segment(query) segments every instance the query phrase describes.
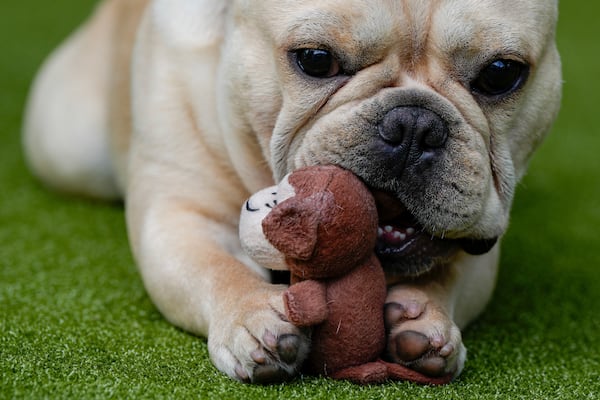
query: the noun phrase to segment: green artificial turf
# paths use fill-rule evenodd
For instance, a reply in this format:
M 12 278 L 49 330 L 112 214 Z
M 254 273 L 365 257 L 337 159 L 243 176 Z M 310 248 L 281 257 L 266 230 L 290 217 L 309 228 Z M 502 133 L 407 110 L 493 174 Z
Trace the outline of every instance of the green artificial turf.
M 205 340 L 187 334 L 169 325 L 154 308 L 144 291 L 128 248 L 121 206 L 68 198 L 46 190 L 29 175 L 20 152 L 20 128 L 23 105 L 30 80 L 45 55 L 81 21 L 94 5 L 92 0 L 1 0 L 0 5 L 0 398 L 113 398 L 318 399 L 492 399 L 600 399 L 600 234 L 600 132 L 598 114 L 600 86 L 600 24 L 596 22 L 600 3 L 568 1 L 562 2 L 559 42 L 564 62 L 565 80 L 564 107 L 554 130 L 532 163 L 530 172 L 518 189 L 510 231 L 505 239 L 501 271 L 495 296 L 485 315 L 463 334 L 470 356 L 462 377 L 446 387 L 423 387 L 405 383 L 366 387 L 314 378 L 267 387 L 242 385 L 223 377 L 209 362 Z

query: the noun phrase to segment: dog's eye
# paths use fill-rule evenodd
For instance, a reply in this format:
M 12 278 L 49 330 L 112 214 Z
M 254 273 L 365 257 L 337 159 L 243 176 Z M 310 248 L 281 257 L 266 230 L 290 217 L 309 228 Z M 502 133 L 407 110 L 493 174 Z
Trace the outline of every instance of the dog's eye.
M 476 92 L 488 96 L 499 96 L 511 93 L 518 89 L 522 86 L 526 79 L 529 71 L 528 66 L 518 61 L 505 59 L 500 59 L 494 61 L 481 70 L 479 74 L 472 84 L 472 89 Z
M 329 78 L 338 75 L 340 72 L 340 67 L 338 62 L 329 51 L 321 49 L 302 49 L 295 51 L 296 63 L 305 74 L 317 78 Z

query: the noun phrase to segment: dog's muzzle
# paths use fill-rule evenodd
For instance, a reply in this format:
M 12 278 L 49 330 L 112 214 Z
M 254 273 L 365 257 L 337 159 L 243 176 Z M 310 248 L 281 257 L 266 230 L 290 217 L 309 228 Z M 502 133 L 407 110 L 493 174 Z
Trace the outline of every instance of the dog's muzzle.
M 377 253 L 384 266 L 400 275 L 411 276 L 419 275 L 436 266 L 446 264 L 460 249 L 472 255 L 481 255 L 491 250 L 496 242 L 496 238 L 482 240 L 468 238 L 451 240 L 434 237 L 425 230 L 400 201 L 391 195 L 375 191 L 375 195 L 380 213 L 380 225 L 378 235 Z M 388 173 L 400 178 L 408 169 L 413 174 L 429 169 L 444 153 L 450 133 L 447 123 L 439 114 L 426 108 L 417 106 L 401 106 L 389 110 L 378 124 L 377 152 Z M 415 176 L 415 183 L 420 180 Z

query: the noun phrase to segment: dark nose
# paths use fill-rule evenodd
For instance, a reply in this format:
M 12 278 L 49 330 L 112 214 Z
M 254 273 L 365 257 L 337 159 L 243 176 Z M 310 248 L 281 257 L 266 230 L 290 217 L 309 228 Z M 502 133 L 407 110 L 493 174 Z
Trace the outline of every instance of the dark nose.
M 409 156 L 408 152 L 423 154 L 443 147 L 447 140 L 449 133 L 447 125 L 441 117 L 436 113 L 425 108 L 413 106 L 405 106 L 392 109 L 385 115 L 379 126 L 379 134 L 385 143 L 394 148 L 396 153 L 402 147 L 402 152 L 406 152 L 405 157 Z

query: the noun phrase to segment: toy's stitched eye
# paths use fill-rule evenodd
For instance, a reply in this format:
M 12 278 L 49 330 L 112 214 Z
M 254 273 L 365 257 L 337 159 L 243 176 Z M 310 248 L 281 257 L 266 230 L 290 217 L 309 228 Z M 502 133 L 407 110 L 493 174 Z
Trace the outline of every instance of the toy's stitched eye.
M 306 75 L 317 78 L 329 78 L 338 75 L 341 70 L 339 63 L 329 51 L 321 49 L 312 49 L 308 48 L 306 49 L 302 49 L 295 51 L 296 63 Z
M 478 93 L 488 96 L 502 96 L 513 92 L 520 88 L 526 80 L 529 70 L 527 65 L 514 60 L 504 59 L 499 59 L 494 61 L 481 70 L 478 76 L 472 83 L 472 90 Z
M 256 212 L 260 210 L 259 208 L 255 208 L 250 205 L 250 200 L 247 200 L 245 205 L 246 211 L 251 212 Z

